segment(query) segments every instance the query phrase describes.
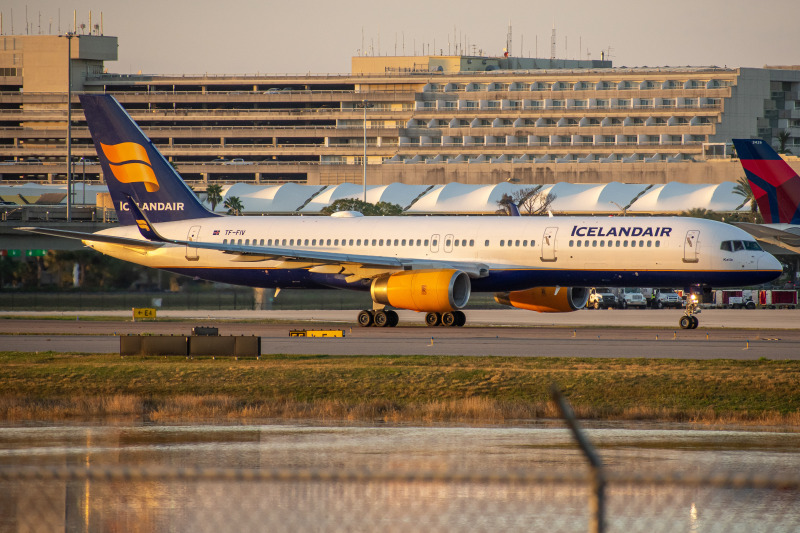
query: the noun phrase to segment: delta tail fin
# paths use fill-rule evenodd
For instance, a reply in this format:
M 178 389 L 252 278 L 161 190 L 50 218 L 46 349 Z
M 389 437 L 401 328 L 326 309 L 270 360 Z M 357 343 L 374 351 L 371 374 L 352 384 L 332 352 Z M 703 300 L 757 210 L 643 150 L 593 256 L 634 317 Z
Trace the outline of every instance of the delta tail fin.
M 131 225 L 138 224 L 129 204 L 130 197 L 137 203 L 141 211 L 146 212 L 149 220 L 155 223 L 220 216 L 207 210 L 196 196 L 114 97 L 104 94 L 82 94 L 80 98 L 88 126 L 102 166 L 104 177 L 121 225 Z
M 765 223 L 777 224 L 781 223 L 790 224 L 800 224 L 800 177 L 774 150 L 767 142 L 759 139 L 733 139 L 734 145 Z

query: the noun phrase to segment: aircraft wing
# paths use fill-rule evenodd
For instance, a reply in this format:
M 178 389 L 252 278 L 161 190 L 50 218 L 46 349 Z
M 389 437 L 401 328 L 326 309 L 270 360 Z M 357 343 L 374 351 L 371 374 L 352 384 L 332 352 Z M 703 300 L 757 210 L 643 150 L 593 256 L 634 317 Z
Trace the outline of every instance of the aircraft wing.
M 387 271 L 408 270 L 427 268 L 437 269 L 454 268 L 463 271 L 473 278 L 488 276 L 489 266 L 481 263 L 415 259 L 376 255 L 347 254 L 314 250 L 290 248 L 255 246 L 248 245 L 168 239 L 160 234 L 132 198 L 128 197 L 130 206 L 141 235 L 150 242 L 167 243 L 201 249 L 207 249 L 240 255 L 242 261 L 274 260 L 279 262 L 281 268 L 308 268 L 313 271 L 323 273 L 341 273 L 349 276 L 351 281 L 373 277 Z
M 776 228 L 769 225 L 739 222 L 734 224 L 752 235 L 758 239 L 762 239 L 768 241 L 772 241 L 776 244 L 782 244 L 793 247 L 800 247 L 800 234 Z
M 48 228 L 28 227 L 19 227 L 18 230 L 47 235 L 84 241 L 101 242 L 126 246 L 154 249 L 163 246 L 163 243 L 129 238 L 98 234 Z

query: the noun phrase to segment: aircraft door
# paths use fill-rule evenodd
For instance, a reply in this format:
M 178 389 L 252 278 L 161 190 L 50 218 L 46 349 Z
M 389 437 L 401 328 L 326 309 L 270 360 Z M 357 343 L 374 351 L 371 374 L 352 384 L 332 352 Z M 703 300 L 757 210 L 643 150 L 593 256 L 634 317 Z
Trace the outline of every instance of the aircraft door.
M 698 251 L 699 237 L 700 230 L 689 230 L 686 234 L 684 242 L 684 255 L 683 262 L 688 263 L 697 263 L 699 259 Z
M 430 245 L 430 251 L 434 253 L 435 253 L 439 251 L 439 242 L 440 236 L 439 234 L 435 234 L 431 236 Z
M 542 244 L 541 261 L 552 262 L 557 260 L 556 256 L 555 243 L 556 236 L 558 229 L 557 227 L 549 227 L 545 229 L 542 240 Z
M 187 245 L 185 255 L 186 259 L 190 261 L 195 261 L 199 260 L 198 249 Z M 189 230 L 187 236 L 187 241 L 196 241 L 200 231 L 201 226 L 192 226 Z
M 444 252 L 449 253 L 451 253 L 453 249 L 453 235 L 451 234 L 447 234 L 444 238 L 443 246 Z

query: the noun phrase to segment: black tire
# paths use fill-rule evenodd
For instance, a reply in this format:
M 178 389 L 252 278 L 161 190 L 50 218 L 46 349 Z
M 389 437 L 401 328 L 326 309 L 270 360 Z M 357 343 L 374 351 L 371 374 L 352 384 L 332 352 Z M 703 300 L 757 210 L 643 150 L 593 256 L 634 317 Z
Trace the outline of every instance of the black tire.
M 658 309 L 663 309 L 664 305 L 661 301 L 657 301 L 655 304 L 655 308 Z
M 359 326 L 364 327 L 368 327 L 372 325 L 374 320 L 373 319 L 373 315 L 370 311 L 366 310 L 362 310 L 358 315 L 357 319 Z
M 434 327 L 439 325 L 441 321 L 441 314 L 433 312 L 426 313 L 425 319 L 426 325 L 430 327 Z
M 441 314 L 441 322 L 443 326 L 450 327 L 454 326 L 456 322 L 456 318 L 453 312 L 446 312 Z
M 745 305 L 745 308 L 749 310 L 755 309 L 756 308 L 756 304 L 752 301 L 748 301 Z
M 691 318 L 691 317 L 685 315 L 681 317 L 679 321 L 679 325 L 681 329 L 691 329 L 692 324 L 693 322 Z
M 456 323 L 454 324 L 458 327 L 462 327 L 465 325 L 466 321 L 466 317 L 464 312 L 460 311 L 456 311 L 452 314 L 454 314 L 456 318 Z
M 690 329 L 697 329 L 697 328 L 699 325 L 699 319 L 695 316 L 693 315 L 689 318 L 691 318 L 691 324 Z
M 388 326 L 391 327 L 396 327 L 399 323 L 399 318 L 398 314 L 394 311 L 391 310 L 386 312 L 387 316 L 389 320 Z
M 386 312 L 381 310 L 375 312 L 374 319 L 374 325 L 377 327 L 387 327 L 389 323 L 389 319 Z
M 619 306 L 619 308 L 624 309 L 625 309 L 628 307 L 627 302 L 626 300 L 622 300 L 622 301 Z

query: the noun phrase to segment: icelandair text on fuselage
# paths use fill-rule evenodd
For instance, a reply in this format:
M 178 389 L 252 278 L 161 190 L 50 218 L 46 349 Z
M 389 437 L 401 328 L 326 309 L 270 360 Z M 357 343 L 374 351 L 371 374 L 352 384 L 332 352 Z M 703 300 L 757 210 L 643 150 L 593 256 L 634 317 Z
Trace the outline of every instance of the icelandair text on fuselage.
M 654 237 L 669 237 L 673 228 L 665 227 L 613 227 L 609 228 L 601 227 L 596 227 L 574 226 L 570 236 L 587 237 L 643 237 L 647 236 Z
M 184 211 L 184 203 L 180 202 L 145 202 L 143 203 L 136 203 L 141 211 Z M 120 202 L 120 208 L 124 211 L 131 211 L 128 202 Z

